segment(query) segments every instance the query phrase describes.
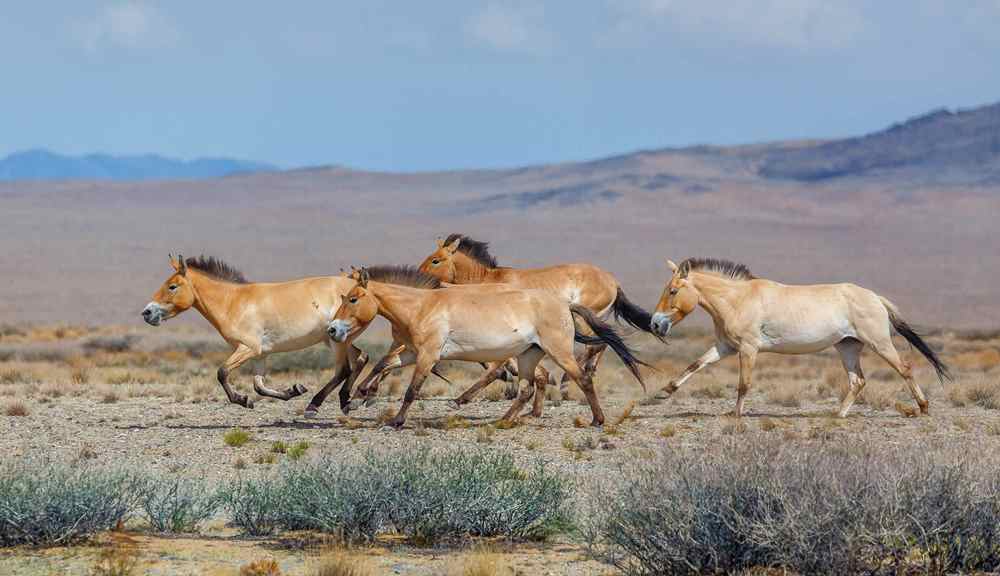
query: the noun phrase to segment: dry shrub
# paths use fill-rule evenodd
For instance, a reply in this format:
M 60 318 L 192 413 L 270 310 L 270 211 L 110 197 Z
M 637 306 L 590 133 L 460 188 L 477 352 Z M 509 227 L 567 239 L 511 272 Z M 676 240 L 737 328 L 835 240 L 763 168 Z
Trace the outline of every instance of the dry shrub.
M 254 561 L 242 566 L 239 571 L 239 576 L 281 576 L 281 572 L 279 564 L 272 558 L 262 558 Z
M 324 554 L 318 559 L 310 572 L 311 576 L 375 576 L 375 570 L 370 559 L 359 554 L 355 554 L 343 549 L 337 549 Z
M 661 429 L 659 433 L 660 437 L 665 438 L 669 438 L 675 436 L 677 432 L 677 428 L 671 424 L 667 424 Z
M 514 576 L 518 573 L 513 569 L 502 555 L 488 549 L 479 549 L 466 554 L 454 561 L 447 572 L 448 576 Z
M 4 384 L 8 385 L 33 383 L 36 379 L 29 372 L 14 368 L 9 368 L 0 372 L 0 384 Z
M 506 397 L 506 383 L 501 381 L 496 381 L 487 386 L 482 396 L 488 401 L 495 402 L 504 400 Z
M 84 350 L 91 354 L 98 352 L 120 353 L 130 351 L 141 337 L 136 334 L 124 334 L 126 335 L 104 336 L 99 336 L 91 338 L 84 342 L 82 346 Z
M 74 366 L 71 370 L 70 378 L 73 383 L 77 385 L 87 385 L 90 381 L 90 368 L 86 366 Z
M 492 426 L 482 426 L 477 429 L 476 438 L 476 442 L 485 444 L 488 443 L 492 443 L 495 430 Z
M 241 429 L 235 428 L 228 431 L 224 434 L 223 440 L 225 445 L 232 447 L 239 447 L 249 442 L 251 437 L 249 433 Z
M 824 371 L 823 377 L 816 386 L 816 396 L 819 398 L 839 398 L 843 395 L 847 382 L 847 376 L 843 370 L 829 368 Z
M 95 576 L 131 576 L 137 573 L 139 565 L 138 553 L 135 547 L 131 545 L 116 544 L 102 549 L 91 568 L 90 575 Z
M 974 371 L 987 371 L 1000 365 L 1000 350 L 992 349 L 981 350 L 963 353 L 952 357 L 949 362 L 953 367 L 965 370 Z
M 718 399 L 725 398 L 727 388 L 721 381 L 712 379 L 701 383 L 690 388 L 690 395 L 695 398 L 706 399 Z
M 26 417 L 30 413 L 26 405 L 22 401 L 16 400 L 17 401 L 8 402 L 4 408 L 4 415 L 12 417 Z
M 867 385 L 863 390 L 856 400 L 857 403 L 866 405 L 877 411 L 883 411 L 893 404 L 895 397 L 895 391 L 886 386 L 875 386 Z
M 760 429 L 765 432 L 769 432 L 774 430 L 780 427 L 779 423 L 771 418 L 765 417 L 759 420 Z
M 441 381 L 433 381 L 422 387 L 420 395 L 421 398 L 425 398 L 440 397 L 449 395 L 451 391 L 450 386 L 445 382 Z
M 948 391 L 948 397 L 953 406 L 962 407 L 969 405 L 975 405 L 985 409 L 1000 410 L 1000 383 L 982 376 L 971 381 L 967 380 L 951 384 Z

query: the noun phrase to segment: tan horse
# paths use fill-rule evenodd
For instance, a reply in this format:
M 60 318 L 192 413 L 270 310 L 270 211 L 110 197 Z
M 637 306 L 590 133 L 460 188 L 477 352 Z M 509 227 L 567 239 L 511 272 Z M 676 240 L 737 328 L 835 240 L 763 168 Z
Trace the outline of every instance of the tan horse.
M 891 332 L 893 328 L 926 357 L 936 371 L 939 379 L 951 378 L 948 368 L 920 336 L 901 318 L 897 309 L 889 300 L 869 290 L 850 284 L 790 286 L 754 277 L 745 265 L 714 259 L 687 259 L 678 266 L 668 260 L 672 275 L 653 314 L 651 327 L 658 336 L 665 337 L 670 329 L 700 305 L 711 315 L 715 327 L 716 343 L 663 390 L 670 395 L 697 371 L 732 354 L 739 354 L 740 373 L 735 416 L 742 416 L 745 397 L 751 387 L 751 375 L 758 352 L 790 354 L 813 353 L 833 346 L 837 349 L 848 377 L 848 388 L 841 400 L 839 416 L 845 418 L 854 400 L 866 385 L 859 355 L 867 344 L 903 377 L 922 413 L 928 414 L 928 402 L 913 377 L 910 365 L 901 359 L 892 341 Z
M 444 240 L 439 240 L 437 249 L 420 264 L 420 271 L 433 275 L 443 282 L 466 285 L 500 283 L 523 289 L 541 289 L 556 295 L 566 302 L 583 306 L 602 319 L 611 313 L 636 328 L 648 332 L 650 328 L 650 314 L 630 301 L 613 275 L 595 266 L 583 263 L 565 264 L 541 268 L 521 269 L 498 266 L 496 260 L 489 252 L 487 243 L 474 240 L 461 234 L 451 234 Z M 494 364 L 489 367 L 487 374 L 455 401 L 459 405 L 469 402 L 475 394 L 503 373 L 504 366 Z M 606 347 L 602 344 L 590 347 L 581 361 L 587 372 L 594 374 Z
M 362 270 L 358 284 L 347 293 L 329 325 L 330 336 L 337 342 L 352 342 L 379 314 L 391 322 L 394 339 L 405 344 L 404 363 L 410 355 L 415 362 L 415 369 L 399 412 L 387 424 L 397 428 L 403 425 L 407 412 L 432 368 L 441 359 L 494 362 L 516 356 L 520 375 L 534 375 L 537 364 L 546 353 L 577 383 L 586 396 L 593 415 L 592 426 L 602 426 L 604 418 L 590 375 L 582 370 L 573 355 L 573 340 L 588 344 L 602 343 L 610 346 L 639 380 L 638 362 L 615 331 L 583 306 L 573 305 L 543 290 L 439 288 L 439 280 L 409 267 L 376 267 Z M 503 418 L 511 420 L 543 384 L 529 381 Z M 597 336 L 586 336 L 576 330 L 573 316 L 579 317 Z
M 249 283 L 238 270 L 215 258 L 169 259 L 175 271 L 162 285 L 142 312 L 143 319 L 153 327 L 193 307 L 209 321 L 234 350 L 217 373 L 218 380 L 230 402 L 253 409 L 253 401 L 246 396 L 233 391 L 228 382 L 228 375 L 246 362 L 255 359 L 254 390 L 262 396 L 288 400 L 308 391 L 299 383 L 281 392 L 266 387 L 267 356 L 272 353 L 299 350 L 324 341 L 334 352 L 334 376 L 314 397 L 306 411 L 306 416 L 313 416 L 331 391 L 344 381 L 340 394 L 342 410 L 348 405 L 352 381 L 368 359 L 356 347 L 332 343 L 325 330 L 330 317 L 340 305 L 340 295 L 350 290 L 357 282 L 344 276 L 311 278 L 279 283 Z

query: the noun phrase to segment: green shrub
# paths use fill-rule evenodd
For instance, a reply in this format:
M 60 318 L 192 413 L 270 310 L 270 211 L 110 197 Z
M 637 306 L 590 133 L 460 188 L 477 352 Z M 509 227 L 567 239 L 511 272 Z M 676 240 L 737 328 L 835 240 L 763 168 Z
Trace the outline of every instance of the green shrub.
M 212 518 L 221 506 L 221 498 L 201 481 L 177 477 L 165 480 L 151 480 L 141 500 L 141 505 L 147 519 L 154 529 L 161 532 L 182 533 L 197 531 L 199 524 Z
M 224 435 L 223 440 L 226 445 L 232 447 L 239 447 L 249 442 L 251 437 L 249 433 L 241 429 L 235 428 L 230 430 Z
M 71 466 L 46 460 L 22 460 L 3 463 L 0 467 L 0 545 L 7 546 L 22 544 L 47 545 L 72 543 L 100 531 L 111 529 L 131 516 L 146 485 L 138 474 L 118 469 L 101 470 L 85 464 Z

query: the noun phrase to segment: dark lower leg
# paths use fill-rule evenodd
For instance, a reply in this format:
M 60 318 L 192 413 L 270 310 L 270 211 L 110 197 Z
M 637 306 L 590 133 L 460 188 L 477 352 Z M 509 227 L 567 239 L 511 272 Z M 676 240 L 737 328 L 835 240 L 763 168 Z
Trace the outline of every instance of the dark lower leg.
M 506 422 L 510 422 L 514 420 L 520 412 L 521 408 L 530 400 L 535 393 L 534 383 L 528 381 L 527 385 L 522 388 L 518 396 L 512 403 L 510 407 L 501 420 Z
M 532 409 L 531 416 L 536 417 L 541 417 L 542 415 L 545 397 L 546 387 L 549 383 L 550 375 L 546 369 L 540 365 L 537 365 L 535 373 L 535 391 Z
M 591 426 L 599 426 L 603 425 L 605 418 L 593 385 L 592 380 L 589 376 L 584 375 L 578 384 L 585 395 L 592 412 L 593 417 Z
M 255 375 L 254 380 L 254 389 L 256 393 L 262 396 L 269 397 L 286 401 L 308 392 L 308 390 L 301 384 L 297 383 L 283 391 L 279 391 L 269 388 L 264 385 L 264 375 Z
M 217 374 L 217 378 L 225 393 L 228 399 L 231 403 L 238 404 L 247 408 L 253 408 L 253 401 L 246 396 L 233 391 L 228 382 L 228 371 L 223 367 L 219 367 Z
M 474 396 L 481 390 L 496 380 L 505 369 L 504 362 L 489 364 L 489 371 L 481 377 L 475 384 L 460 395 L 454 402 L 459 405 L 463 405 L 471 401 Z
M 423 383 L 426 379 L 429 372 L 429 368 L 422 370 L 418 368 L 414 372 L 410 385 L 405 393 L 403 402 L 399 410 L 395 416 L 387 422 L 387 425 L 398 429 L 402 427 L 405 421 L 407 412 L 412 404 L 418 396 Z

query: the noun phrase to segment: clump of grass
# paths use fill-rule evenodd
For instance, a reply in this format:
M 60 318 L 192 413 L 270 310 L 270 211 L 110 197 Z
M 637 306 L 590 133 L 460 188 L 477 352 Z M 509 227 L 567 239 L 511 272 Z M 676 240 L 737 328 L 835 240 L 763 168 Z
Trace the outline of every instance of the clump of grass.
M 287 446 L 284 442 L 280 441 L 274 441 L 271 446 L 270 451 L 275 454 L 284 454 L 287 450 Z
M 795 408 L 801 406 L 801 391 L 794 382 L 783 382 L 774 386 L 768 391 L 767 396 L 768 401 L 773 404 L 788 408 Z
M 12 385 L 13 384 L 25 384 L 35 382 L 34 378 L 27 372 L 14 368 L 8 368 L 0 372 L 0 384 Z
M 515 576 L 516 573 L 511 567 L 503 556 L 485 547 L 466 554 L 453 562 L 448 572 L 448 576 Z
M 242 457 L 238 457 L 234 462 L 234 468 L 238 470 L 242 470 L 246 468 L 247 464 L 246 460 Z
M 157 479 L 155 485 L 149 486 L 143 495 L 141 505 L 146 518 L 154 529 L 161 532 L 178 533 L 196 532 L 201 524 L 214 516 L 222 504 L 220 497 L 202 483 L 194 480 L 175 477 L 170 479 Z
M 305 441 L 301 441 L 288 448 L 287 453 L 287 457 L 292 460 L 297 460 L 303 457 L 311 445 Z
M 283 576 L 279 564 L 272 558 L 265 558 L 255 560 L 240 567 L 239 576 Z
M 226 432 L 223 438 L 224 444 L 231 447 L 241 447 L 251 440 L 251 435 L 243 429 L 235 428 Z
M 311 572 L 311 576 L 375 576 L 374 569 L 369 559 L 361 555 L 352 553 L 341 548 L 322 555 L 316 562 Z
M 493 442 L 493 437 L 496 430 L 491 426 L 482 426 L 477 429 L 476 438 L 476 442 L 483 444 L 488 444 Z
M 780 426 L 778 422 L 768 417 L 763 417 L 759 422 L 760 429 L 765 432 L 769 432 L 779 428 Z
M 267 465 L 273 464 L 277 461 L 277 457 L 276 453 L 269 452 L 259 454 L 255 457 L 253 462 L 256 464 Z
M 285 468 L 277 477 L 236 479 L 226 490 L 226 506 L 234 525 L 253 535 L 267 535 L 278 529 L 318 531 L 335 534 L 347 540 L 374 538 L 378 534 L 391 529 L 417 542 L 428 543 L 467 535 L 488 537 L 539 538 L 568 526 L 570 485 L 563 477 L 540 466 L 525 470 L 518 467 L 509 453 L 480 450 L 433 450 L 422 448 L 389 451 L 371 451 L 355 457 L 324 458 Z
M 821 450 L 766 435 L 752 440 L 724 439 L 708 450 L 688 451 L 665 447 L 654 461 L 633 461 L 587 499 L 592 509 L 582 517 L 581 534 L 597 554 L 626 574 L 703 573 L 743 573 L 763 567 L 800 574 L 907 573 L 968 573 L 993 570 L 1000 562 L 1000 462 L 987 448 L 955 451 L 949 444 L 930 448 L 925 444 L 887 449 L 884 444 L 849 441 L 828 444 Z
M 6 416 L 15 417 L 27 417 L 30 413 L 25 403 L 18 400 L 17 400 L 6 403 L 3 411 Z
M 446 430 L 463 429 L 471 427 L 471 423 L 465 418 L 461 416 L 453 414 L 442 420 L 433 421 L 427 424 L 429 427 Z
M 659 431 L 659 436 L 663 438 L 670 438 L 676 435 L 678 429 L 672 424 L 667 424 Z
M 81 461 L 71 465 L 40 459 L 8 460 L 0 464 L 0 546 L 27 545 L 48 545 L 73 543 L 101 531 L 110 530 L 130 517 L 146 487 L 145 481 L 138 474 L 118 469 L 104 470 L 96 468 Z
M 72 367 L 70 377 L 72 382 L 77 385 L 87 385 L 90 381 L 90 369 L 85 366 L 77 366 L 73 368 Z
M 138 552 L 134 546 L 118 544 L 110 547 L 103 548 L 99 553 L 90 571 L 91 576 L 132 576 L 137 573 L 139 562 Z

